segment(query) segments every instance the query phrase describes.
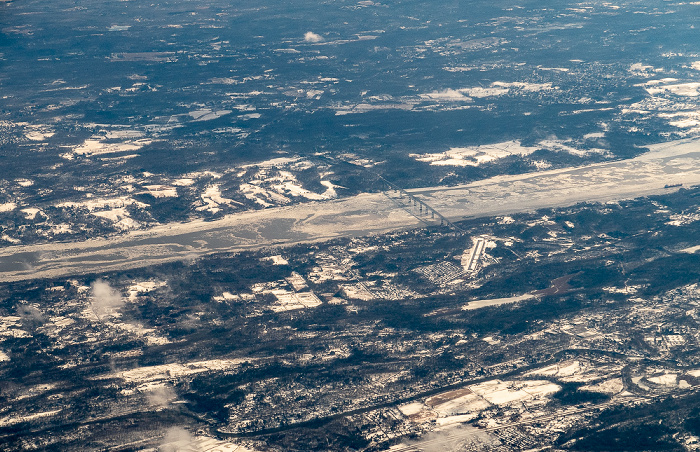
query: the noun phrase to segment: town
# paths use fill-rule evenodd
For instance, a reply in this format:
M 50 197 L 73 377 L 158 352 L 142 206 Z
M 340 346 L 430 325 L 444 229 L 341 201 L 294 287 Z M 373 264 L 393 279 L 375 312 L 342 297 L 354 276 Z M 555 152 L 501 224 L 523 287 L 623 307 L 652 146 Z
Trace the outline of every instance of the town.
M 694 272 L 696 244 L 687 241 L 698 228 L 695 188 L 626 202 L 592 204 L 459 222 L 456 229 L 440 224 L 378 235 L 227 254 L 121 272 L 3 284 L 1 340 L 4 407 L 0 419 L 2 442 L 28 448 L 70 444 L 78 437 L 63 427 L 69 423 L 88 433 L 95 447 L 115 447 L 117 439 L 109 430 L 115 418 L 131 417 L 140 427 L 117 434 L 120 444 L 160 445 L 164 434 L 175 427 L 193 433 L 187 441 L 253 450 L 331 449 L 346 450 L 419 450 L 432 444 L 459 444 L 467 450 L 520 450 L 541 445 L 576 450 L 600 435 L 627 434 L 635 429 L 636 417 L 628 417 L 622 432 L 601 431 L 597 420 L 623 410 L 674 412 L 681 420 L 644 441 L 693 449 L 699 440 L 692 405 L 674 404 L 670 400 L 693 400 L 700 377 L 700 359 L 695 352 L 700 339 L 700 287 Z M 17 428 L 37 434 L 16 436 Z

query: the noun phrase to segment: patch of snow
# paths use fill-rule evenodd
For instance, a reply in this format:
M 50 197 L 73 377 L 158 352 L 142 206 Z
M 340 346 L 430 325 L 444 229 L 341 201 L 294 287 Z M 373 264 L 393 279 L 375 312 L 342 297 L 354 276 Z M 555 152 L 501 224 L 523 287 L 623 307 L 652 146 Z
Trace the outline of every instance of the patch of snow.
M 110 220 L 114 223 L 114 226 L 122 230 L 127 230 L 136 228 L 140 226 L 140 223 L 130 217 L 130 215 L 125 207 L 116 208 L 97 212 L 92 212 L 92 215 Z
M 563 141 L 554 139 L 546 139 L 548 140 L 543 140 L 537 143 L 538 147 L 544 149 L 556 152 L 565 152 L 577 156 L 586 156 L 592 154 L 597 154 L 608 155 L 611 153 L 607 150 L 594 148 L 590 149 L 578 149 L 566 144 Z
M 421 402 L 415 402 L 403 405 L 398 407 L 399 410 L 403 415 L 408 416 L 416 414 L 423 410 L 426 406 Z
M 56 133 L 52 132 L 31 131 L 26 133 L 25 132 L 25 137 L 30 140 L 33 141 L 42 141 L 55 135 L 55 134 Z
M 8 242 L 13 244 L 17 244 L 21 243 L 21 240 L 8 236 L 10 235 L 4 234 L 1 237 L 0 235 L 0 239 Z
M 690 254 L 697 252 L 699 249 L 700 251 L 700 245 L 696 245 L 698 246 L 689 247 L 689 248 L 682 249 L 679 251 L 686 253 L 692 253 Z
M 225 205 L 226 206 L 241 205 L 241 203 L 228 198 L 224 198 L 221 193 L 219 185 L 215 184 L 209 186 L 201 196 L 201 200 L 206 204 L 195 209 L 201 211 L 207 210 L 213 213 L 217 213 L 222 209 L 218 206 Z
M 617 287 L 607 286 L 609 287 L 604 287 L 601 289 L 609 293 L 630 294 L 634 294 L 638 292 L 638 289 L 642 286 L 633 286 Z
M 414 104 L 410 102 L 385 102 L 372 104 L 364 102 L 347 106 L 341 106 L 336 108 L 335 115 L 339 116 L 343 115 L 368 113 L 373 111 L 396 110 L 401 110 L 408 111 L 413 110 Z
M 677 96 L 690 97 L 696 97 L 700 96 L 700 82 L 693 82 L 674 84 L 654 84 L 647 82 L 645 89 L 650 95 L 655 96 L 661 94 L 672 94 Z
M 257 452 L 256 450 L 245 447 L 235 443 L 225 442 L 211 437 L 199 436 L 193 436 L 185 430 L 176 427 L 169 430 L 158 450 L 171 451 L 181 451 L 185 452 L 192 451 L 212 452 L 219 451 L 244 452 Z
M 142 383 L 159 380 L 167 380 L 198 373 L 206 372 L 212 370 L 226 371 L 238 367 L 242 362 L 251 361 L 251 357 L 246 359 L 218 359 L 186 363 L 182 364 L 178 363 L 140 367 L 124 371 L 118 371 L 108 374 L 96 377 L 94 379 L 110 379 L 115 377 L 120 378 L 128 382 Z
M 307 90 L 306 93 L 306 97 L 310 99 L 319 99 L 321 96 L 326 91 L 322 90 Z
M 512 217 L 508 216 L 503 216 L 498 220 L 498 224 L 511 224 L 515 223 L 515 221 Z
M 482 397 L 489 402 L 496 405 L 505 405 L 527 401 L 533 399 L 546 397 L 560 390 L 560 386 L 545 380 L 507 381 L 494 380 L 470 386 L 471 390 Z
M 466 414 L 450 416 L 436 419 L 436 424 L 440 426 L 444 426 L 463 423 L 471 421 L 477 417 L 479 413 L 472 413 L 470 414 Z
M 23 179 L 16 179 L 15 182 L 19 185 L 23 187 L 28 187 L 33 185 L 35 183 L 31 180 L 21 178 Z
M 128 299 L 133 302 L 139 294 L 148 293 L 153 291 L 161 287 L 167 286 L 167 283 L 163 281 L 156 281 L 150 280 L 146 281 L 136 282 L 129 287 L 128 291 L 129 295 Z
M 70 224 L 65 223 L 61 223 L 59 224 L 53 225 L 49 231 L 51 235 L 68 234 L 73 233 L 73 231 Z
M 165 185 L 147 185 L 143 187 L 148 190 L 149 194 L 156 198 L 178 197 L 178 195 L 176 187 L 169 186 Z
M 37 214 L 41 212 L 40 209 L 34 208 L 25 208 L 20 210 L 25 214 L 27 219 L 31 220 L 35 219 Z
M 223 292 L 222 296 L 217 296 L 213 297 L 214 300 L 219 302 L 240 300 L 242 298 L 238 295 L 236 295 L 229 292 Z
M 520 141 L 515 140 L 488 145 L 452 148 L 444 153 L 432 154 L 409 154 L 409 156 L 414 158 L 419 161 L 428 162 L 432 165 L 439 166 L 477 166 L 513 155 L 520 156 L 526 156 L 538 150 L 538 147 L 526 147 L 521 145 Z
M 105 133 L 105 139 L 129 139 L 140 138 L 144 136 L 144 132 L 138 130 L 128 129 L 123 130 L 110 130 Z
M 202 110 L 197 110 L 189 112 L 188 115 L 193 118 L 194 121 L 206 121 L 215 119 L 229 114 L 233 111 L 229 110 L 219 110 L 215 111 L 207 109 L 200 109 Z
M 599 383 L 590 385 L 584 385 L 578 389 L 587 391 L 603 393 L 608 394 L 617 394 L 621 392 L 624 388 L 623 381 L 619 378 L 612 378 L 614 379 L 605 380 Z
M 335 189 L 338 188 L 346 188 L 341 186 L 336 185 L 329 181 L 321 181 L 319 182 L 327 188 L 325 192 L 321 195 L 325 198 L 323 199 L 328 199 L 337 198 L 337 193 Z
M 665 373 L 659 376 L 651 377 L 647 378 L 648 381 L 657 384 L 667 386 L 677 386 L 677 380 L 678 374 L 672 373 Z
M 483 399 L 481 396 L 470 391 L 470 393 L 437 404 L 429 403 L 435 398 L 428 399 L 428 402 L 434 411 L 438 413 L 439 416 L 452 416 L 467 413 L 476 413 L 489 407 L 490 403 Z
M 630 73 L 639 76 L 652 76 L 656 72 L 654 66 L 648 65 L 639 62 L 631 65 L 628 70 Z
M 470 102 L 473 100 L 461 92 L 457 90 L 451 89 L 447 89 L 442 91 L 436 91 L 429 93 L 419 95 L 423 99 L 429 100 L 448 101 Z
M 134 151 L 140 149 L 144 146 L 151 144 L 153 141 L 148 139 L 130 140 L 115 143 L 106 141 L 106 137 L 94 137 L 86 140 L 81 145 L 74 147 L 72 153 L 62 155 L 64 158 L 71 159 L 76 155 L 87 156 L 87 157 L 91 156 Z
M 16 203 L 12 202 L 6 202 L 8 203 L 4 203 L 0 204 L 0 212 L 8 212 L 13 210 L 16 209 L 17 205 Z
M 28 422 L 39 419 L 53 416 L 61 412 L 63 410 L 57 410 L 42 412 L 31 415 L 27 415 L 23 416 L 15 415 L 6 416 L 0 419 L 0 426 L 5 427 L 13 425 L 20 423 Z
M 251 164 L 243 165 L 242 164 L 241 168 L 251 168 L 255 167 L 262 168 L 269 168 L 282 166 L 299 161 L 301 159 L 297 157 L 280 157 Z
M 198 179 L 204 179 L 208 178 L 219 179 L 223 176 L 221 175 L 223 174 L 212 171 L 201 171 L 197 172 L 194 172 L 187 174 L 187 178 L 183 179 L 178 179 L 185 182 L 182 183 L 188 183 L 186 182 L 193 179 L 191 178 Z
M 566 382 L 577 382 L 582 383 L 589 382 L 591 384 L 605 378 L 610 379 L 612 375 L 618 374 L 621 366 L 613 365 L 592 365 L 589 361 L 572 360 L 549 366 L 531 371 L 525 374 L 527 376 L 550 376 Z
M 558 89 L 558 88 L 553 87 L 551 83 L 545 83 L 537 84 L 539 83 L 517 82 L 512 82 L 508 83 L 504 82 L 495 82 L 491 85 L 497 87 L 509 88 L 513 88 L 524 91 L 529 92 L 537 92 L 549 90 Z
M 459 91 L 473 98 L 480 98 L 500 96 L 509 93 L 509 89 L 505 87 L 493 87 L 476 87 L 460 89 Z
M 281 255 L 273 255 L 275 256 L 270 256 L 263 259 L 272 261 L 273 265 L 287 265 L 290 263 Z
M 462 310 L 473 310 L 491 306 L 499 306 L 499 305 L 515 303 L 521 301 L 533 299 L 536 296 L 529 294 L 522 295 L 511 297 L 495 299 L 479 300 L 470 301 L 468 304 L 462 307 Z
M 172 185 L 177 186 L 189 186 L 193 185 L 195 181 L 193 179 L 189 178 L 182 178 L 175 180 L 172 184 Z
M 247 198 L 257 203 L 263 207 L 270 207 L 276 204 L 287 204 L 291 201 L 289 199 L 276 193 L 272 192 L 253 184 L 244 183 L 239 186 L 239 191 Z

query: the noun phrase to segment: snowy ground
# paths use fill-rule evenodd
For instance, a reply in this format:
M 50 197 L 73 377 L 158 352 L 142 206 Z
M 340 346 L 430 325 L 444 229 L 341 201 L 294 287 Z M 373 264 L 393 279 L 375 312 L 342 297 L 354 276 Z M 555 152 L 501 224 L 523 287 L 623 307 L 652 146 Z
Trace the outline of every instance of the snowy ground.
M 343 236 L 358 236 L 424 225 L 429 218 L 420 219 L 408 213 L 380 192 L 335 200 L 317 201 L 292 206 L 240 213 L 209 222 L 199 220 L 186 223 L 166 224 L 144 231 L 134 231 L 114 238 L 56 245 L 12 246 L 0 250 L 0 279 L 6 281 L 82 273 L 90 271 L 137 267 L 217 252 L 325 240 Z M 501 176 L 461 186 L 409 190 L 447 217 L 456 220 L 464 218 L 502 215 L 548 207 L 566 206 L 585 201 L 611 201 L 667 192 L 666 184 L 700 185 L 700 153 L 695 140 L 688 139 L 652 146 L 649 152 L 634 159 L 512 176 Z M 118 209 L 128 202 L 126 197 L 118 204 L 99 206 L 103 209 Z

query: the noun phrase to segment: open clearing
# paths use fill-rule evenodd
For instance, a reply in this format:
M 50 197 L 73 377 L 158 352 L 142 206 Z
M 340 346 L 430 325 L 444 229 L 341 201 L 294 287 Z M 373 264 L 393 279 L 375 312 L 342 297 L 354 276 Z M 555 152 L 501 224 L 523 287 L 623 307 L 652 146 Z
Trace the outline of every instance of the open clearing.
M 196 258 L 211 253 L 243 250 L 372 234 L 419 226 L 431 221 L 427 216 L 422 220 L 412 215 L 381 192 L 335 200 L 314 202 L 235 214 L 216 221 L 167 224 L 145 231 L 134 231 L 117 237 L 79 242 L 6 247 L 0 250 L 0 281 L 10 281 L 88 273 L 145 266 L 170 261 Z M 667 184 L 682 184 L 686 186 L 700 184 L 700 141 L 689 139 L 650 146 L 650 151 L 634 159 L 512 176 L 501 176 L 460 186 L 416 189 L 409 191 L 451 220 L 509 214 L 549 207 L 561 207 L 587 201 L 612 201 L 668 192 Z

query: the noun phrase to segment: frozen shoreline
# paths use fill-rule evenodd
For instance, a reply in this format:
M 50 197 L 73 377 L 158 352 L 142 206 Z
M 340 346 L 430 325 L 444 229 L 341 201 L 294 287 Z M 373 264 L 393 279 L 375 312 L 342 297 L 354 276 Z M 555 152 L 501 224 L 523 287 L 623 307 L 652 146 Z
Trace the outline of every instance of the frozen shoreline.
M 237 251 L 320 241 L 341 237 L 361 236 L 420 226 L 424 223 L 387 198 L 382 192 L 329 201 L 304 203 L 292 206 L 245 212 L 208 222 L 200 220 L 185 223 L 165 224 L 143 231 L 136 231 L 116 237 L 78 242 L 6 247 L 0 250 L 0 281 L 12 281 L 90 273 L 146 266 L 171 261 L 191 259 L 218 252 Z M 678 188 L 665 188 L 669 184 L 682 184 L 686 186 L 700 184 L 700 140 L 687 139 L 650 146 L 650 151 L 633 159 L 509 176 L 500 176 L 460 186 L 413 189 L 409 191 L 452 220 L 510 214 L 548 207 L 563 207 L 582 202 L 606 202 L 669 192 Z

